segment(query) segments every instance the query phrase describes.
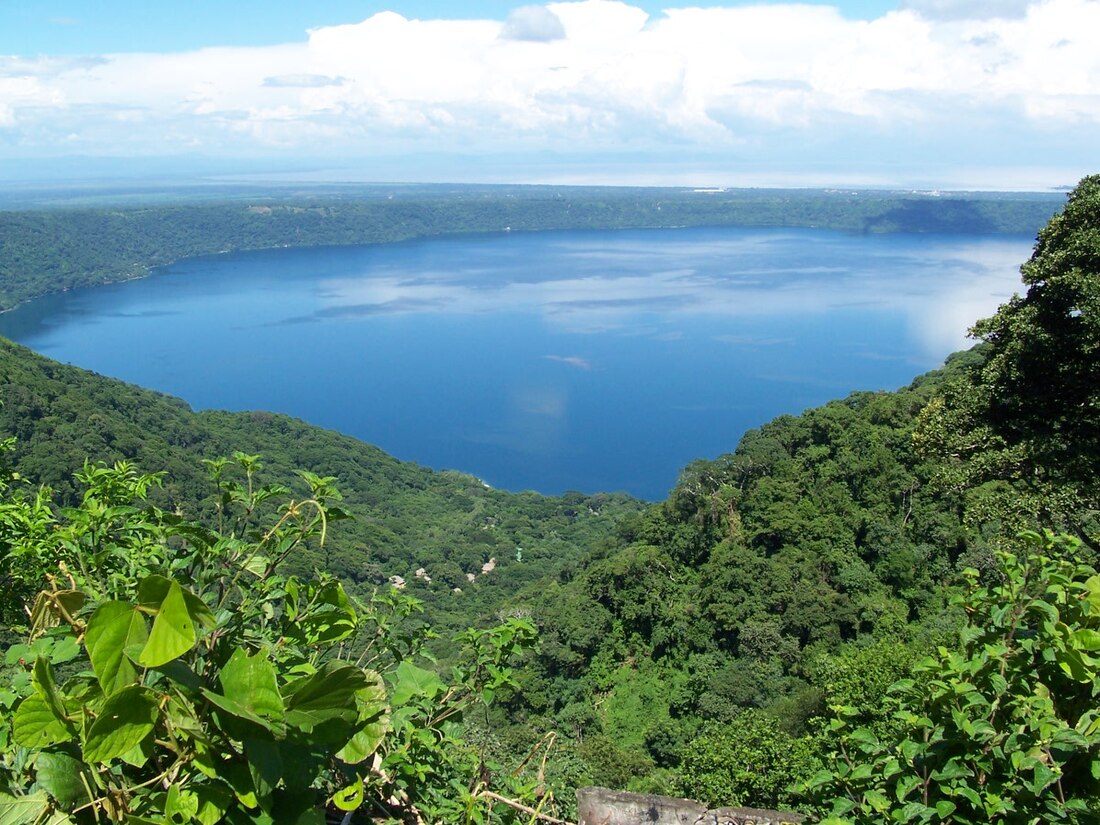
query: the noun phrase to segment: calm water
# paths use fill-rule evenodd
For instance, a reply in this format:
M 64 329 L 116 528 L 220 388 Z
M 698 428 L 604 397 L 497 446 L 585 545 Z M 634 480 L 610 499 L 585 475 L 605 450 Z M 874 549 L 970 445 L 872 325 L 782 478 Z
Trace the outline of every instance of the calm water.
M 866 237 L 816 230 L 687 229 L 492 235 L 368 247 L 283 250 L 215 256 L 175 264 L 144 280 L 47 297 L 0 316 L 0 333 L 55 359 L 183 397 L 196 408 L 263 409 L 286 412 L 377 444 L 401 459 L 471 472 L 496 487 L 547 492 L 625 490 L 652 500 L 664 496 L 687 461 L 732 450 L 745 429 L 859 389 L 896 389 L 966 344 L 965 329 L 1018 289 L 1018 265 L 1030 255 L 1032 238 L 885 235 Z

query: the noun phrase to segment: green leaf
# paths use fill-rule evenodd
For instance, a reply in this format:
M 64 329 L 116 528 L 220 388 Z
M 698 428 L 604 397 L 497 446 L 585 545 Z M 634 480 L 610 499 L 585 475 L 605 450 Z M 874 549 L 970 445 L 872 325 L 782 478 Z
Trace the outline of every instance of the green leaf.
M 119 601 L 108 601 L 99 606 L 93 614 L 87 626 L 85 642 L 92 667 L 105 695 L 109 696 L 136 680 L 137 672 L 124 653 L 129 645 L 144 644 L 148 638 L 144 617 L 129 604 Z
M 200 783 L 192 786 L 193 792 L 199 801 L 198 809 L 194 817 L 201 825 L 215 825 L 222 820 L 233 799 L 233 793 L 224 785 L 212 783 Z
M 85 768 L 81 761 L 66 753 L 60 752 L 41 752 L 35 760 L 35 774 L 37 783 L 53 797 L 62 808 L 71 809 L 82 801 L 89 801 L 82 775 Z
M 286 686 L 287 702 L 287 722 L 309 733 L 318 725 L 333 719 L 341 719 L 350 723 L 358 720 L 359 714 L 356 698 L 360 691 L 368 689 L 372 683 L 368 674 L 359 668 L 339 662 L 328 662 L 316 673 L 298 680 Z
M 947 819 L 957 808 L 956 804 L 948 800 L 941 800 L 935 804 L 936 812 L 941 819 Z
M 864 801 L 871 809 L 880 814 L 885 811 L 890 807 L 889 799 L 879 791 L 873 790 L 869 790 L 864 793 Z
M 25 698 L 17 708 L 12 721 L 13 727 L 13 737 L 16 744 L 26 748 L 40 748 L 67 741 L 73 736 L 63 722 L 57 718 L 44 698 L 36 692 Z
M 362 804 L 364 797 L 364 786 L 362 781 L 357 780 L 356 782 L 336 792 L 332 797 L 332 802 L 338 809 L 346 812 L 355 811 Z
M 183 790 L 174 782 L 169 788 L 165 798 L 164 813 L 167 821 L 176 825 L 185 825 L 198 813 L 199 803 L 197 796 L 188 790 Z
M 931 777 L 933 780 L 940 781 L 950 780 L 969 777 L 973 775 L 972 771 L 964 765 L 956 758 L 952 758 L 939 770 L 932 772 Z
M 225 697 L 245 707 L 258 716 L 265 718 L 282 720 L 284 714 L 284 703 L 278 688 L 276 670 L 269 659 L 260 652 L 250 656 L 242 649 L 237 649 L 221 671 L 219 678 Z
M 139 768 L 143 767 L 153 755 L 154 751 L 154 744 L 152 736 L 146 736 L 139 744 L 119 756 L 122 761 L 134 767 Z
M 444 684 L 436 673 L 418 667 L 405 660 L 400 663 L 394 673 L 395 684 L 392 692 L 391 700 L 394 705 L 403 705 L 416 696 L 431 700 L 445 690 Z
M 174 581 L 165 577 L 157 575 L 147 576 L 139 585 L 138 598 L 140 605 L 147 608 L 159 609 L 169 594 L 173 584 L 180 588 L 190 617 L 192 622 L 207 628 L 212 628 L 216 626 L 215 616 L 208 606 L 196 595 L 189 590 L 181 587 Z
M 16 797 L 0 792 L 0 825 L 32 825 L 48 813 L 50 806 L 49 799 L 45 791 L 39 791 L 32 794 Z
M 258 807 L 259 801 L 247 763 L 237 761 L 220 764 L 219 774 L 230 786 L 238 801 L 247 808 L 254 809 Z
M 1085 650 L 1092 651 L 1100 650 L 1100 632 L 1086 628 L 1077 629 L 1073 634 L 1073 642 L 1076 646 Z
M 386 690 L 381 677 L 373 671 L 366 671 L 371 684 L 355 694 L 355 703 L 359 710 L 359 728 L 348 742 L 337 753 L 337 758 L 349 764 L 356 764 L 363 761 L 382 745 L 382 741 L 389 729 L 389 720 L 386 703 Z
M 139 664 L 148 667 L 159 667 L 188 652 L 195 644 L 197 640 L 196 631 L 180 586 L 173 581 L 160 605 L 148 640 L 139 657 Z
M 258 739 L 249 739 L 244 742 L 244 748 L 249 770 L 256 793 L 264 807 L 268 807 L 265 803 L 270 797 L 282 778 L 283 770 L 283 764 L 277 743 Z
M 32 675 L 32 682 L 39 696 L 43 698 L 53 715 L 70 730 L 75 730 L 68 718 L 68 714 L 65 708 L 64 698 L 58 688 L 54 679 L 50 663 L 45 657 L 39 656 L 35 662 Z
M 158 709 L 154 693 L 146 688 L 138 686 L 132 686 L 123 689 L 107 699 L 99 716 L 88 730 L 84 743 L 83 752 L 86 761 L 96 763 L 107 762 L 124 754 L 140 744 L 153 730 L 158 716 Z
M 1085 601 L 1088 606 L 1088 614 L 1092 617 L 1100 616 L 1100 574 L 1089 578 L 1084 584 L 1087 594 Z

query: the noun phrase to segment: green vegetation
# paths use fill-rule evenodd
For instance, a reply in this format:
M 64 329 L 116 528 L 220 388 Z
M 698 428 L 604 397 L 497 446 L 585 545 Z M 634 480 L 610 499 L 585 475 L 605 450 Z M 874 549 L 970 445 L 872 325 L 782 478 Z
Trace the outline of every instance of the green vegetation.
M 588 783 L 693 796 L 710 803 L 790 807 L 840 823 L 1100 823 L 1100 575 L 1097 571 L 1100 375 L 1100 176 L 1081 181 L 1023 269 L 1028 291 L 974 328 L 982 343 L 896 393 L 859 393 L 748 432 L 732 454 L 688 465 L 667 501 L 648 507 L 614 496 L 546 498 L 493 492 L 469 477 L 403 465 L 364 445 L 280 416 L 191 412 L 179 402 L 49 362 L 13 345 L 0 345 L 0 430 L 12 451 L 0 513 L 1 608 L 10 640 L 22 605 L 31 607 L 32 638 L 8 651 L 11 689 L 0 694 L 13 726 L 0 729 L 1 801 L 18 823 L 127 811 L 155 821 L 288 820 L 307 803 L 362 804 L 367 815 L 420 815 L 424 822 L 510 820 L 521 808 L 568 817 L 570 789 Z M 302 691 L 340 676 L 324 723 L 306 714 Z M 455 642 L 430 641 L 445 665 L 414 659 L 431 634 L 408 596 L 423 598 L 427 621 Z M 168 469 L 164 479 L 86 460 Z M 139 709 L 111 727 L 120 691 Z M 264 707 L 244 702 L 242 684 L 263 685 Z
M 216 203 L 168 202 L 154 205 L 0 212 L 0 311 L 42 294 L 145 276 L 151 268 L 189 257 L 241 250 L 285 247 L 382 243 L 441 234 L 559 229 L 704 226 L 809 226 L 860 232 L 999 232 L 1032 234 L 1055 212 L 1059 202 L 1051 196 L 1028 195 L 998 196 L 963 194 L 932 196 L 906 193 L 760 190 L 697 192 L 691 190 L 533 187 L 471 187 L 447 190 L 396 187 L 340 197 L 329 194 L 265 197 Z
M 556 575 L 613 532 L 620 516 L 640 510 L 642 504 L 623 495 L 570 493 L 556 498 L 491 490 L 471 476 L 453 472 L 436 472 L 394 459 L 376 448 L 285 416 L 262 413 L 193 412 L 179 400 L 49 361 L 19 346 L 0 340 L 0 433 L 15 437 L 12 465 L 26 477 L 49 487 L 63 507 L 79 504 L 81 492 L 72 475 L 88 460 L 111 464 L 123 460 L 166 473 L 163 487 L 149 492 L 157 505 L 212 524 L 217 504 L 201 461 L 240 452 L 263 456 L 263 479 L 299 490 L 298 469 L 336 478 L 344 497 L 341 505 L 351 516 L 323 547 L 305 546 L 291 561 L 291 573 L 307 574 L 319 568 L 340 576 L 355 593 L 365 595 L 397 575 L 407 581 L 405 592 L 424 602 L 444 639 L 468 626 L 494 621 L 506 598 L 529 582 Z M 490 572 L 482 572 L 491 559 L 496 563 Z M 415 574 L 422 567 L 431 581 Z
M 1044 569 L 1017 539 L 1022 529 L 1071 531 L 1083 545 L 1071 554 L 1068 540 L 1049 538 L 1045 555 L 1075 566 L 1077 586 L 1095 573 L 1097 539 L 1097 410 L 1096 290 L 1100 281 L 1100 178 L 1089 178 L 1071 196 L 1065 213 L 1043 232 L 1034 257 L 1023 269 L 1032 289 L 975 328 L 987 340 L 897 393 L 857 393 L 795 417 L 785 416 L 745 435 L 735 453 L 688 466 L 668 500 L 622 522 L 617 542 L 594 550 L 572 578 L 520 593 L 515 600 L 536 620 L 544 640 L 535 658 L 520 671 L 521 693 L 493 711 L 500 735 L 522 740 L 549 729 L 572 734 L 589 780 L 612 775 L 632 790 L 670 789 L 717 804 L 787 805 L 828 813 L 833 792 L 858 801 L 869 821 L 896 809 L 857 795 L 905 780 L 905 795 L 892 786 L 890 802 L 904 802 L 927 758 L 913 751 L 893 775 L 880 775 L 894 745 L 919 735 L 912 718 L 934 720 L 922 730 L 935 745 L 943 721 L 919 709 L 936 681 L 923 656 L 936 649 L 957 668 L 972 665 L 977 625 L 991 639 L 1000 627 L 983 619 L 991 593 L 1004 600 L 1018 564 L 1025 564 L 1030 587 Z M 965 814 L 934 803 L 896 815 L 938 822 L 997 820 L 996 795 L 1011 792 L 1020 798 L 1020 822 L 1031 821 L 1015 776 L 1000 789 L 975 789 L 981 800 Z M 1051 773 L 1025 779 L 1044 800 L 1063 785 L 1067 821 L 1089 821 L 1067 801 L 1073 797 L 1095 807 L 1094 787 L 1062 780 L 1057 760 L 1034 751 L 1051 741 L 1033 741 L 1023 755 L 1043 761 Z M 859 777 L 880 783 L 848 787 L 837 759 L 837 732 L 855 729 L 862 740 L 882 743 Z M 1069 658 L 1089 655 L 1094 620 L 1065 608 L 1042 633 L 1071 634 Z M 1073 771 L 1100 770 L 1100 747 L 1065 733 L 1075 744 Z M 1035 660 L 1018 659 L 1020 683 L 1070 694 L 1035 669 Z M 796 789 L 830 766 L 838 775 L 800 802 Z M 1078 710 L 1050 711 L 1083 737 L 1091 722 Z M 890 686 L 916 673 L 918 690 L 901 707 Z M 1009 752 L 1018 739 L 992 745 L 1016 772 L 1032 770 Z M 967 782 L 992 782 L 985 766 L 973 764 Z M 1053 736 L 1053 716 L 1034 723 Z M 768 766 L 765 778 L 738 765 Z M 920 780 L 933 800 L 930 770 Z
M 1100 657 L 1100 575 L 1092 565 L 1083 563 L 1080 542 L 1066 536 L 1025 534 L 1019 555 L 1001 554 L 1000 576 L 990 585 L 980 584 L 978 570 L 967 570 L 968 594 L 958 600 L 967 615 L 955 649 L 940 646 L 934 655 L 917 663 L 911 676 L 890 687 L 898 728 L 885 740 L 869 729 L 850 725 L 843 707 L 828 731 L 836 749 L 829 755 L 830 766 L 807 784 L 818 800 L 831 804 L 834 817 L 847 816 L 857 823 L 905 822 L 1006 823 L 1100 822 Z
M 533 641 L 535 629 L 521 619 L 461 636 L 465 653 L 447 681 L 418 663 L 422 636 L 405 634 L 398 620 L 416 607 L 409 597 L 385 592 L 360 605 L 327 573 L 307 580 L 280 574 L 286 560 L 308 544 L 323 544 L 331 523 L 342 517 L 330 479 L 303 472 L 310 497 L 294 500 L 279 485 L 253 485 L 253 457 L 241 456 L 243 483 L 229 480 L 227 462 L 214 462 L 221 530 L 214 530 L 151 506 L 146 496 L 160 479 L 136 474 L 128 465 L 85 468 L 81 505 L 54 515 L 36 497 L 25 498 L 12 477 L 0 487 L 0 559 L 6 591 L 48 584 L 30 604 L 28 642 L 7 649 L 4 670 L 11 683 L 0 695 L 0 819 L 6 823 L 149 822 L 323 823 L 325 806 L 388 821 L 512 821 L 520 809 L 496 791 L 523 792 L 519 778 L 493 791 L 478 753 L 455 736 L 462 713 L 512 682 L 508 659 Z

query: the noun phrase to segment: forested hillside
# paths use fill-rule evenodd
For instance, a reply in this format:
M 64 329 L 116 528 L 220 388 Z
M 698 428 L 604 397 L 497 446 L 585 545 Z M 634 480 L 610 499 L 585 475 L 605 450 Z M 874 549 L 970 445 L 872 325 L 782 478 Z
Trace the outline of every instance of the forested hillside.
M 0 211 L 0 311 L 41 294 L 140 277 L 153 267 L 189 257 L 228 251 L 285 247 L 381 243 L 440 234 L 554 229 L 705 226 L 808 226 L 864 232 L 1034 233 L 1056 209 L 1059 201 L 1051 195 L 927 195 L 908 193 L 838 191 L 626 189 L 533 187 L 482 187 L 440 191 L 394 187 L 358 196 L 264 197 L 208 203 L 163 203 L 156 206 Z
M 490 489 L 474 477 L 456 472 L 436 472 L 394 459 L 375 447 L 285 416 L 266 413 L 193 412 L 182 401 L 47 360 L 11 342 L 0 340 L 0 434 L 16 437 L 12 465 L 28 478 L 55 489 L 59 503 L 72 506 L 80 500 L 73 474 L 86 462 L 130 461 L 142 472 L 165 472 L 165 487 L 152 493 L 157 503 L 206 520 L 213 516 L 217 492 L 202 461 L 242 453 L 261 456 L 255 482 L 305 490 L 298 469 L 333 477 L 352 520 L 341 523 L 321 555 L 302 555 L 295 559 L 294 570 L 328 569 L 364 591 L 400 575 L 408 591 L 428 603 L 432 620 L 444 627 L 464 628 L 494 614 L 504 597 L 527 583 L 555 573 L 612 532 L 620 516 L 638 510 L 642 504 L 620 494 L 569 494 L 555 499 L 531 493 L 514 494 Z
M 8 602 L 51 582 L 34 615 L 52 615 L 62 629 L 42 637 L 36 661 L 7 663 L 19 675 L 0 703 L 16 712 L 10 731 L 0 722 L 0 799 L 33 799 L 35 816 L 11 816 L 20 825 L 57 812 L 62 821 L 93 821 L 88 809 L 202 823 L 211 810 L 236 811 L 234 821 L 318 821 L 275 813 L 283 797 L 306 792 L 390 821 L 505 821 L 550 810 L 568 817 L 570 790 L 584 783 L 685 795 L 714 804 L 790 807 L 835 823 L 1100 822 L 1100 381 L 1100 180 L 1085 178 L 1041 235 L 1023 271 L 1025 291 L 974 328 L 980 344 L 896 393 L 860 393 L 747 432 L 732 453 L 688 465 L 668 500 L 648 507 L 614 496 L 545 498 L 492 492 L 471 477 L 402 465 L 372 448 L 277 415 L 193 413 L 178 401 L 50 362 L 12 344 L 0 344 L 0 439 L 13 436 L 16 476 L 0 476 L 0 558 Z M 506 627 L 473 633 L 445 653 L 459 665 L 450 681 L 405 660 L 403 631 L 380 611 L 396 573 L 428 601 L 428 616 L 445 628 L 507 617 Z M 295 569 L 328 568 L 371 603 L 359 620 L 340 586 L 274 579 L 267 546 L 278 546 Z M 135 458 L 143 470 L 167 470 L 162 489 L 122 471 L 86 471 L 82 485 L 68 480 L 86 458 Z M 153 791 L 169 769 L 140 771 L 152 756 L 132 751 L 155 733 L 175 753 L 182 786 Z M 217 534 L 230 504 L 247 523 L 268 493 L 293 499 L 258 529 Z M 139 697 L 148 714 L 115 740 L 102 733 L 116 696 Z M 344 667 L 364 638 L 385 646 L 383 676 Z M 282 736 L 306 743 L 318 784 L 301 789 Z M 51 669 L 84 645 L 95 679 L 77 674 L 59 688 Z M 346 677 L 353 713 L 316 699 L 320 682 Z M 182 717 L 185 741 L 216 742 L 227 754 L 220 762 L 165 738 Z M 98 552 L 113 573 L 100 584 L 89 566 L 53 571 L 54 552 L 75 563 Z M 196 594 L 161 580 L 154 562 L 197 572 Z M 200 461 L 233 454 L 216 495 Z M 143 635 L 146 616 L 175 616 L 184 632 Z M 504 777 L 526 810 L 483 793 Z M 330 475 L 357 519 L 341 522 Z M 453 698 L 478 699 L 457 729 Z M 38 482 L 57 487 L 57 506 L 31 493 Z M 244 701 L 251 683 L 272 701 L 261 708 Z M 378 759 L 358 775 L 347 767 L 377 749 Z M 62 782 L 66 770 L 88 777 L 88 789 Z M 337 730 L 324 757 L 322 719 Z M 222 608 L 235 593 L 247 621 Z M 117 526 L 100 540 L 95 528 L 105 520 Z M 248 474 L 258 452 L 267 467 Z

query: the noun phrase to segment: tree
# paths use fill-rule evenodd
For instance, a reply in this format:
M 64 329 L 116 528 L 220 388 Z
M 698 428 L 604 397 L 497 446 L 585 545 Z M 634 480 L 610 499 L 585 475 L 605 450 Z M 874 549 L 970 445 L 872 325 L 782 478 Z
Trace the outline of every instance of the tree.
M 1096 532 L 1091 520 L 1100 496 L 1100 309 L 1100 175 L 1083 179 L 1069 197 L 1065 207 L 1040 233 L 1032 258 L 1021 267 L 1027 295 L 1016 295 L 990 318 L 977 322 L 970 333 L 982 341 L 976 359 L 923 410 L 914 437 L 919 452 L 944 462 L 937 477 L 945 488 L 961 492 L 992 482 L 1012 483 L 1013 496 L 972 496 L 968 512 L 971 527 L 998 523 L 1003 534 L 1012 535 L 1021 523 L 1040 521 L 1057 529 L 1073 529 L 1084 537 Z
M 989 420 L 995 432 L 1009 445 L 1029 444 L 1027 460 L 1033 470 L 1094 488 L 1100 475 L 1100 315 L 1100 175 L 1084 178 L 1070 195 L 1063 211 L 1054 217 L 1040 233 L 1033 256 L 1021 269 L 1028 294 L 1014 297 L 991 318 L 977 322 L 972 333 L 990 345 L 989 358 L 980 374 L 989 391 Z

